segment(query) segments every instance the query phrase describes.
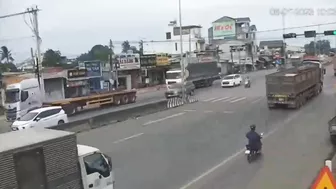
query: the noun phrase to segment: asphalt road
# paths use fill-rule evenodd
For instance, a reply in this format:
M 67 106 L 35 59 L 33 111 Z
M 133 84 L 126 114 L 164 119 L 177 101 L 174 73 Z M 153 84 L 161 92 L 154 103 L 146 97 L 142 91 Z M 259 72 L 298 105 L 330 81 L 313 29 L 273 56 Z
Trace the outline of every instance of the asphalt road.
M 264 74 L 269 71 L 256 72 L 249 74 L 252 79 L 252 88 L 246 89 L 242 86 L 234 88 L 228 88 L 222 89 L 217 82 L 213 87 L 199 90 L 196 94 L 200 102 L 187 105 L 102 128 L 79 134 L 78 139 L 79 143 L 95 146 L 112 156 L 116 179 L 116 187 L 123 189 L 188 189 L 224 189 L 297 188 L 308 188 L 331 149 L 331 145 L 328 139 L 327 122 L 335 114 L 334 95 L 336 77 L 333 76 L 331 66 L 328 66 L 323 93 L 311 101 L 299 110 L 268 109 L 266 103 Z M 249 124 L 257 124 L 257 131 L 265 133 L 263 150 L 264 156 L 253 164 L 248 164 L 243 152 L 246 143 L 245 134 L 249 129 Z

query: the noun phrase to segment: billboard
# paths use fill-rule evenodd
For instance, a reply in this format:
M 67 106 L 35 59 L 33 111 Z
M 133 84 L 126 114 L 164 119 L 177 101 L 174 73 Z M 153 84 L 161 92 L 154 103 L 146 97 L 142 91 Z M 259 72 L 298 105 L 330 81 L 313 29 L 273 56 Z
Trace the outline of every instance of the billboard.
M 213 24 L 213 37 L 216 38 L 220 38 L 236 36 L 236 24 L 234 20 L 225 20 L 227 21 L 215 22 Z
M 156 55 L 154 54 L 144 54 L 146 55 L 141 55 L 140 57 L 140 61 L 141 67 L 148 68 L 156 67 Z
M 140 69 L 140 56 L 139 54 L 127 53 L 124 53 L 117 55 L 116 58 L 118 62 L 120 68 L 118 69 L 123 70 L 129 70 Z
M 88 62 L 84 62 L 86 70 L 87 70 L 87 75 L 88 77 L 97 76 L 102 76 L 101 63 L 100 61 L 86 61 Z
M 157 54 L 156 57 L 156 65 L 159 66 L 165 66 L 170 65 L 169 58 L 168 59 L 168 54 Z

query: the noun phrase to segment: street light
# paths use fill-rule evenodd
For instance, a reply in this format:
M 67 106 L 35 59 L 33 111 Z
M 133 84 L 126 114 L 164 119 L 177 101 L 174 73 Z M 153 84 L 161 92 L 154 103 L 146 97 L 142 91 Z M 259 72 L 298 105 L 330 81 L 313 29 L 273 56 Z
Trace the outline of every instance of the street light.
M 179 0 L 179 17 L 180 33 L 180 53 L 181 61 L 180 59 L 181 73 L 182 90 L 182 98 L 183 102 L 184 102 L 186 98 L 185 97 L 185 89 L 184 80 L 185 80 L 184 76 L 185 71 L 185 67 L 183 59 L 183 49 L 182 32 L 182 22 L 181 5 L 181 0 Z

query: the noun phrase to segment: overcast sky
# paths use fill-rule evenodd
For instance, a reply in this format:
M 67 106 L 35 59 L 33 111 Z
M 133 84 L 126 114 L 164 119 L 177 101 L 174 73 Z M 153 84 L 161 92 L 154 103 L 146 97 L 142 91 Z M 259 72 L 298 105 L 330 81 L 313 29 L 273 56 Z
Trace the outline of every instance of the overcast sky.
M 109 39 L 113 40 L 116 47 L 116 52 L 120 51 L 121 42 L 125 40 L 136 41 L 141 40 L 164 40 L 168 22 L 178 18 L 178 0 L 64 0 L 0 0 L 0 15 L 3 15 L 20 12 L 33 5 L 37 5 L 42 11 L 39 12 L 39 26 L 43 51 L 49 48 L 60 50 L 64 55 L 75 56 L 87 51 L 95 44 L 108 44 Z M 183 25 L 199 24 L 203 26 L 202 34 L 207 36 L 207 30 L 213 21 L 223 16 L 240 17 L 250 17 L 252 24 L 256 24 L 258 31 L 282 28 L 282 17 L 270 15 L 270 8 L 299 8 L 304 9 L 313 8 L 316 16 L 306 16 L 290 14 L 285 17 L 285 27 L 291 27 L 332 22 L 336 22 L 336 0 L 319 0 L 316 7 L 316 0 L 283 0 L 279 1 L 269 0 L 242 0 L 238 1 L 208 0 L 182 0 L 182 21 Z M 30 47 L 35 48 L 34 38 L 29 37 L 33 35 L 25 20 L 29 23 L 29 15 L 0 19 L 0 45 L 6 45 L 13 53 L 14 59 L 22 60 L 30 56 Z M 258 40 L 269 40 L 280 39 L 282 31 L 276 32 L 265 32 L 257 34 Z M 294 45 L 303 44 L 310 40 L 304 39 L 292 39 L 287 42 Z M 330 9 L 329 16 L 317 15 L 317 9 Z M 336 24 L 319 27 L 321 31 L 331 29 L 336 29 Z M 318 30 L 318 27 L 286 31 L 301 33 L 305 30 Z M 336 39 L 330 38 L 333 45 Z

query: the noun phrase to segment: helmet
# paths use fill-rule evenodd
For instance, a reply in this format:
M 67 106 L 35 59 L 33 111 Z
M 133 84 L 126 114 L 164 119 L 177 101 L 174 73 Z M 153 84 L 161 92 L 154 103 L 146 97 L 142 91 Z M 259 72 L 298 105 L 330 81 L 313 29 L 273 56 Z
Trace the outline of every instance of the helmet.
M 252 124 L 254 125 L 250 125 L 250 129 L 254 131 L 256 129 L 256 125 Z

